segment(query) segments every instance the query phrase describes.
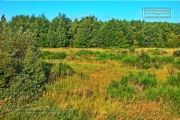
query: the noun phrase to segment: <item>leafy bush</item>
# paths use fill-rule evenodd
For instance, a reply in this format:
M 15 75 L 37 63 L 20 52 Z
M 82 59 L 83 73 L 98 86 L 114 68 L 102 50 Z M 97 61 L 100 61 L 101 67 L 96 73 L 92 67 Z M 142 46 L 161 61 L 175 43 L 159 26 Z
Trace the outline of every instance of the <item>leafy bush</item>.
M 122 50 L 121 54 L 125 54 L 125 55 L 129 52 L 126 50 Z
M 58 78 L 72 75 L 74 72 L 73 68 L 68 65 L 68 64 L 60 62 L 61 63 L 57 63 L 57 64 L 53 66 L 52 71 L 51 69 L 49 80 L 52 80 L 50 81 L 54 80 L 58 79 Z
M 147 99 L 153 100 L 157 100 L 162 99 L 165 101 L 163 102 L 173 102 L 176 107 L 177 105 L 177 109 L 180 110 L 180 93 L 179 95 L 180 91 L 180 73 L 176 74 L 178 75 L 173 75 L 169 77 L 167 81 L 165 83 L 161 83 L 158 87 L 154 88 L 149 88 L 146 92 L 145 94 Z
M 167 83 L 168 84 L 174 87 L 175 86 L 180 88 L 180 73 L 177 73 L 177 75 L 173 75 L 168 78 Z
M 152 56 L 151 58 L 150 56 L 150 61 L 153 63 L 157 62 L 158 60 L 159 62 L 159 57 L 157 56 Z
M 11 57 L 12 56 L 8 54 L 4 52 L 5 53 L 0 52 L 0 88 L 5 88 L 9 87 L 9 82 L 10 84 L 11 78 L 13 78 L 15 76 L 16 72 L 15 66 L 17 66 L 17 64 L 16 60 Z
M 126 76 L 121 76 L 123 77 L 119 80 L 121 81 L 113 81 L 108 85 L 107 89 L 107 93 L 111 95 L 113 97 L 118 97 L 122 99 L 126 98 L 130 98 L 134 95 L 140 94 L 145 90 L 149 88 L 153 88 L 157 85 L 157 81 L 155 77 L 153 75 L 149 74 L 147 75 L 143 73 L 134 74 L 130 73 L 130 74 Z
M 45 86 L 45 75 L 43 70 L 41 61 L 39 59 L 39 51 L 37 47 L 35 34 L 29 30 L 24 31 L 23 33 L 22 28 L 13 30 L 7 28 L 9 32 L 2 32 L 3 36 L 6 36 L 6 39 L 3 41 L 1 41 L 0 54 L 0 98 L 4 103 L 9 102 L 13 104 L 18 104 L 24 102 L 30 102 L 35 99 L 37 99 L 42 95 L 44 88 L 45 90 L 44 84 Z
M 155 55 L 160 55 L 160 50 L 158 49 L 154 49 L 156 50 L 152 50 L 152 54 Z
M 180 57 L 180 50 L 177 50 L 173 52 L 173 57 Z
M 135 53 L 135 47 L 129 47 L 128 49 L 131 53 Z
M 55 52 L 46 57 L 49 59 L 65 59 L 67 55 L 66 54 L 65 52 Z
M 167 52 L 163 50 L 159 49 L 151 50 L 150 49 L 146 52 L 149 52 L 153 55 L 158 55 L 167 54 Z
M 0 116 L 4 118 L 2 119 L 8 120 L 6 119 L 10 120 L 14 120 L 21 119 L 19 120 L 32 119 L 45 119 L 49 118 L 63 120 L 69 120 L 78 119 L 79 116 L 78 113 L 79 110 L 77 109 L 60 109 L 55 107 L 47 108 L 22 108 L 18 107 L 18 109 L 16 108 L 3 109 L 3 110 L 4 111 L 0 112 L 2 116 Z
M 162 63 L 171 63 L 175 60 L 174 59 L 173 57 L 161 56 L 163 57 L 159 57 L 159 62 Z
M 180 71 L 180 59 L 178 59 L 173 62 L 173 63 L 177 69 L 178 68 Z
M 127 56 L 122 59 L 122 63 L 125 64 L 133 66 L 136 64 L 136 57 L 134 56 Z
M 45 59 L 47 59 L 50 54 L 51 56 L 52 52 L 48 51 L 40 51 L 40 58 Z
M 1 97 L 3 97 L 0 99 L 3 99 L 8 102 L 9 100 L 12 103 L 20 104 L 22 102 L 30 102 L 34 100 L 39 98 L 42 94 L 42 93 L 45 89 L 45 88 L 42 82 L 43 82 L 43 78 L 42 78 L 38 80 L 33 78 L 35 77 L 30 76 L 27 74 L 18 74 L 20 75 L 16 76 L 11 83 L 12 85 L 8 88 L 3 91 L 0 92 L 4 92 L 3 93 Z
M 45 51 L 41 51 L 40 53 L 40 57 L 43 59 L 65 59 L 67 55 L 65 52 L 53 52 Z
M 75 53 L 77 54 L 75 55 L 82 56 L 80 57 L 85 56 L 83 57 L 89 56 L 94 54 L 95 53 L 89 50 L 81 50 Z
M 128 98 L 132 97 L 133 94 L 135 94 L 135 90 L 132 86 L 128 85 L 122 85 L 118 82 L 116 81 L 112 81 L 108 87 L 107 89 L 107 93 L 111 95 L 111 97 L 117 97 L 121 99 Z
M 100 53 L 96 56 L 96 60 L 106 60 L 107 58 L 107 54 L 103 52 Z
M 137 56 L 137 64 L 136 65 L 140 68 L 147 69 L 151 66 L 149 65 L 150 63 L 150 57 L 147 53 L 146 54 L 143 50 L 140 55 Z
M 173 102 L 174 104 L 175 107 L 176 105 L 177 109 L 180 109 L 180 93 L 179 95 L 180 91 L 180 88 L 178 87 L 170 87 L 166 85 L 161 85 L 161 86 L 156 88 L 148 89 L 145 94 L 147 99 L 154 100 L 160 101 L 158 100 L 163 99 L 165 103 L 166 102 Z
M 52 69 L 54 65 L 51 63 L 42 61 L 42 67 L 45 73 L 46 79 L 46 81 L 47 83 L 50 76 L 51 69 Z
M 122 60 L 125 56 L 126 58 L 126 55 L 120 54 L 107 54 L 107 58 L 111 60 Z

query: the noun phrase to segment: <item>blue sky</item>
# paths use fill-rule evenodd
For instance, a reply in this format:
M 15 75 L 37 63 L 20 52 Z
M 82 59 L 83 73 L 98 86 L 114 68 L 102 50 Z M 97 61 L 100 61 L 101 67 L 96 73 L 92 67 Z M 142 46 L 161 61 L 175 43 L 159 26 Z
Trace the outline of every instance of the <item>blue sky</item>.
M 43 12 L 50 21 L 60 13 L 65 13 L 67 17 L 68 17 L 73 20 L 76 18 L 80 19 L 80 18 L 85 16 L 92 15 L 96 16 L 99 20 L 105 21 L 109 20 L 113 18 L 118 19 L 125 19 L 129 21 L 132 20 L 142 20 L 154 22 L 155 21 L 180 22 L 180 1 L 155 1 L 131 1 L 99 1 L 68 1 L 63 1 L 59 0 L 51 2 L 49 1 L 44 1 L 28 0 L 30 1 L 24 0 L 17 1 L 15 0 L 0 0 L 0 15 L 5 14 L 7 20 L 11 20 L 12 16 L 21 15 L 30 15 L 35 14 L 36 16 L 41 15 Z M 165 7 L 172 8 L 172 18 L 170 19 L 143 19 L 142 16 L 142 8 L 144 8 L 145 7 L 150 7 L 163 8 Z

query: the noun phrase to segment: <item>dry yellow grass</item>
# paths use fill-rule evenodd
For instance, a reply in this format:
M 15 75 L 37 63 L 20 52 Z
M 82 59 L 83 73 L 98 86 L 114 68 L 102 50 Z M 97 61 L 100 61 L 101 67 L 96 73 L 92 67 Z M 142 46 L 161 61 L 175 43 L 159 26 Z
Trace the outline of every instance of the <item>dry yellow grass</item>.
M 163 103 L 163 101 L 149 101 L 145 100 L 137 101 L 134 100 L 120 101 L 118 99 L 112 98 L 106 94 L 106 88 L 112 80 L 119 80 L 123 74 L 124 76 L 131 71 L 136 72 L 141 70 L 121 65 L 120 61 L 107 61 L 104 63 L 100 61 L 76 60 L 71 61 L 67 60 L 63 60 L 73 67 L 76 72 L 76 75 L 65 77 L 67 78 L 62 78 L 52 84 L 47 85 L 48 91 L 43 96 L 40 100 L 35 102 L 34 105 L 45 107 L 54 106 L 60 109 L 78 109 L 79 111 L 78 115 L 83 113 L 88 119 L 102 120 L 115 118 L 113 119 L 175 119 L 178 114 L 173 112 L 171 105 Z M 160 69 L 149 69 L 144 72 L 151 72 L 156 74 L 158 80 L 166 80 L 169 75 L 168 70 L 171 67 L 167 65 Z M 47 50 L 53 52 L 63 52 L 70 53 L 71 51 L 76 52 L 83 49 L 73 48 L 67 49 L 63 48 L 53 49 L 54 48 L 43 49 L 41 50 Z M 87 50 L 98 51 L 102 52 L 103 51 L 108 51 L 104 49 L 91 48 L 93 49 L 85 49 Z M 170 56 L 175 49 L 163 49 L 163 50 L 167 51 Z M 149 49 L 143 48 L 138 48 L 137 51 L 143 50 L 147 51 Z M 54 63 L 58 62 L 58 60 L 48 60 Z M 81 76 L 77 73 L 83 73 L 84 76 Z
M 43 51 L 58 52 L 63 52 L 70 53 L 71 51 L 76 52 L 83 49 L 84 50 L 88 50 L 95 51 L 104 52 L 106 51 L 109 52 L 107 51 L 112 52 L 118 52 L 120 50 L 124 50 L 122 49 L 110 49 L 96 48 L 44 48 L 40 49 Z M 166 51 L 167 53 L 167 55 L 172 55 L 175 50 L 180 50 L 180 48 L 158 48 L 160 50 Z M 156 48 L 136 48 L 136 51 L 141 52 L 139 51 L 143 51 L 142 50 L 147 52 L 149 50 L 153 50 L 158 49 Z

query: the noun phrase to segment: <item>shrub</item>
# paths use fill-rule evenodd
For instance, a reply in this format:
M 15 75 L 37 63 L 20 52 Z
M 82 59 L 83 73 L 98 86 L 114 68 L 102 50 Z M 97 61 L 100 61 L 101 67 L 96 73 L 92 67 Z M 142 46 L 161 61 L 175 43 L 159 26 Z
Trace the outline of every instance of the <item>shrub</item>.
M 51 69 L 49 80 L 55 80 L 61 77 L 63 77 L 68 76 L 73 74 L 74 72 L 73 68 L 68 65 L 68 64 L 60 62 L 61 63 L 57 63 L 57 64 L 53 66 L 52 71 Z
M 12 79 L 16 74 L 16 69 L 15 69 L 17 65 L 17 64 L 16 60 L 11 57 L 12 56 L 6 53 L 1 53 L 0 51 L 0 88 L 5 88 L 9 87 L 9 82 L 11 81 L 11 77 Z
M 116 81 L 112 81 L 107 89 L 107 93 L 111 95 L 111 97 L 117 97 L 121 99 L 128 98 L 132 97 L 133 94 L 135 94 L 135 90 L 132 86 L 128 85 L 122 85 L 118 82 Z
M 67 55 L 65 52 L 53 52 L 45 51 L 41 51 L 40 53 L 40 57 L 43 59 L 65 59 Z
M 129 48 L 131 46 L 128 44 L 126 44 L 121 47 L 123 48 Z
M 136 62 L 136 57 L 134 56 L 126 56 L 128 57 L 124 57 L 122 60 L 122 63 L 125 64 L 129 65 L 134 66 Z
M 178 87 L 170 87 L 166 85 L 160 85 L 159 87 L 155 88 L 148 89 L 145 94 L 147 99 L 154 100 L 160 101 L 158 100 L 163 99 L 165 103 L 166 102 L 173 102 L 175 107 L 176 105 L 178 110 L 179 108 L 180 110 L 180 93 L 179 95 L 180 91 L 180 88 Z
M 141 94 L 143 91 L 148 89 L 149 88 L 155 88 L 157 84 L 157 80 L 156 80 L 155 76 L 154 76 L 150 74 L 146 75 L 148 74 L 141 73 L 135 74 L 130 73 L 130 74 L 126 76 L 122 76 L 120 80 L 121 81 L 113 81 L 108 85 L 107 89 L 107 93 L 111 95 L 113 97 L 118 97 L 122 99 L 126 98 L 130 98 L 134 95 Z
M 3 89 L 0 93 L 1 99 L 5 99 L 5 102 L 10 101 L 11 103 L 15 103 L 18 104 L 22 102 L 30 102 L 40 97 L 45 89 L 44 85 L 45 83 L 45 75 L 42 66 L 41 61 L 38 60 L 37 51 L 34 51 L 33 48 L 29 48 L 25 57 L 22 71 L 20 73 L 13 77 L 9 83 L 9 87 L 5 89 Z M 1 93 L 2 91 L 3 93 L 3 94 Z
M 180 57 L 180 50 L 177 50 L 173 52 L 173 57 Z
M 173 57 L 161 56 L 163 57 L 159 57 L 159 62 L 162 63 L 171 63 L 175 60 L 174 59 Z
M 128 49 L 131 53 L 135 53 L 135 47 L 129 47 Z
M 107 58 L 111 60 L 121 60 L 125 57 L 127 56 L 123 54 L 107 54 Z
M 94 54 L 96 56 L 100 54 L 100 52 L 99 51 L 95 51 Z
M 150 49 L 146 52 L 149 52 L 153 55 L 158 55 L 167 54 L 167 52 L 163 50 L 159 49 L 151 50 Z
M 51 55 L 52 53 L 53 52 L 45 51 L 40 51 L 40 58 L 45 59 L 47 59 L 47 56 Z
M 77 56 L 82 56 L 80 57 L 84 56 L 83 57 L 89 56 L 94 54 L 95 53 L 89 50 L 81 50 L 77 52 L 76 53 Z
M 180 91 L 180 73 L 176 74 L 178 75 L 173 75 L 169 77 L 167 81 L 165 83 L 161 83 L 158 87 L 154 88 L 149 88 L 146 92 L 145 94 L 147 99 L 153 100 L 157 100 L 162 99 L 165 101 L 163 102 L 173 102 L 175 107 L 176 105 L 178 110 L 179 108 L 180 110 L 180 93 L 179 95 Z
M 129 52 L 126 50 L 122 50 L 121 54 L 125 54 L 125 55 Z
M 15 120 L 20 119 L 18 120 L 33 119 L 31 118 L 36 119 L 45 119 L 49 118 L 63 120 L 69 120 L 78 119 L 79 116 L 78 113 L 79 110 L 77 109 L 60 109 L 55 107 L 45 108 L 28 108 L 18 107 L 18 109 L 16 108 L 12 108 L 6 109 L 8 108 L 3 109 L 3 112 L 0 112 L 1 113 L 3 113 L 1 117 L 2 117 L 6 120 L 8 119 L 11 120 Z
M 67 55 L 66 54 L 65 52 L 55 52 L 46 57 L 49 59 L 65 59 Z
M 107 58 L 107 54 L 103 52 L 102 52 L 98 54 L 96 58 L 96 60 L 106 60 Z
M 150 61 L 153 63 L 157 62 L 159 59 L 159 57 L 157 56 L 152 56 L 151 58 L 150 56 Z
M 156 50 L 152 50 L 152 54 L 155 55 L 160 55 L 160 50 L 158 49 L 154 49 Z
M 173 75 L 168 78 L 167 83 L 167 84 L 172 86 L 175 87 L 173 86 L 180 87 L 180 73 L 177 73 L 177 75 Z
M 147 53 L 143 52 L 141 54 L 137 56 L 137 64 L 136 65 L 140 68 L 147 69 L 151 66 L 149 65 L 150 63 L 150 57 Z
M 180 71 L 180 59 L 178 59 L 173 62 L 173 63 L 177 69 L 178 68 Z
M 51 69 L 52 69 L 54 65 L 51 63 L 46 62 L 42 61 L 42 67 L 45 73 L 46 79 L 46 81 L 47 83 L 50 76 Z

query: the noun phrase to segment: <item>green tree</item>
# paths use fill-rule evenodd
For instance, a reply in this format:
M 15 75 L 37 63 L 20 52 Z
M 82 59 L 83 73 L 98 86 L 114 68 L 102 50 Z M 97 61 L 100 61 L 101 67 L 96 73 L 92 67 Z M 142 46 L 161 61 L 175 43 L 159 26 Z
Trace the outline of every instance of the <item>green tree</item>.
M 79 21 L 78 27 L 75 28 L 77 28 L 76 30 L 76 34 L 74 34 L 74 41 L 75 47 L 92 47 L 99 46 L 95 44 L 97 43 L 98 45 L 98 36 L 99 24 L 97 20 L 98 19 L 93 16 L 88 16 L 83 18 L 81 18 L 83 19 Z
M 53 48 L 60 47 L 68 47 L 70 43 L 70 35 L 69 30 L 71 26 L 71 20 L 68 18 L 67 18 L 65 14 L 59 14 L 58 17 L 54 18 L 50 24 L 50 25 L 47 36 L 48 42 L 50 46 L 48 47 L 55 47 Z
M 0 38 L 1 43 L 0 50 L 0 95 L 1 100 L 8 100 L 15 101 L 13 100 L 24 101 L 30 101 L 34 99 L 39 97 L 44 89 L 45 79 L 45 77 L 43 69 L 40 61 L 39 61 L 37 44 L 36 43 L 36 36 L 32 31 L 28 30 L 27 30 L 23 32 L 23 29 L 21 28 L 14 31 L 14 29 L 11 29 L 7 27 L 6 28 L 2 34 L 5 34 L 3 35 Z M 4 40 L 3 36 L 7 36 Z

